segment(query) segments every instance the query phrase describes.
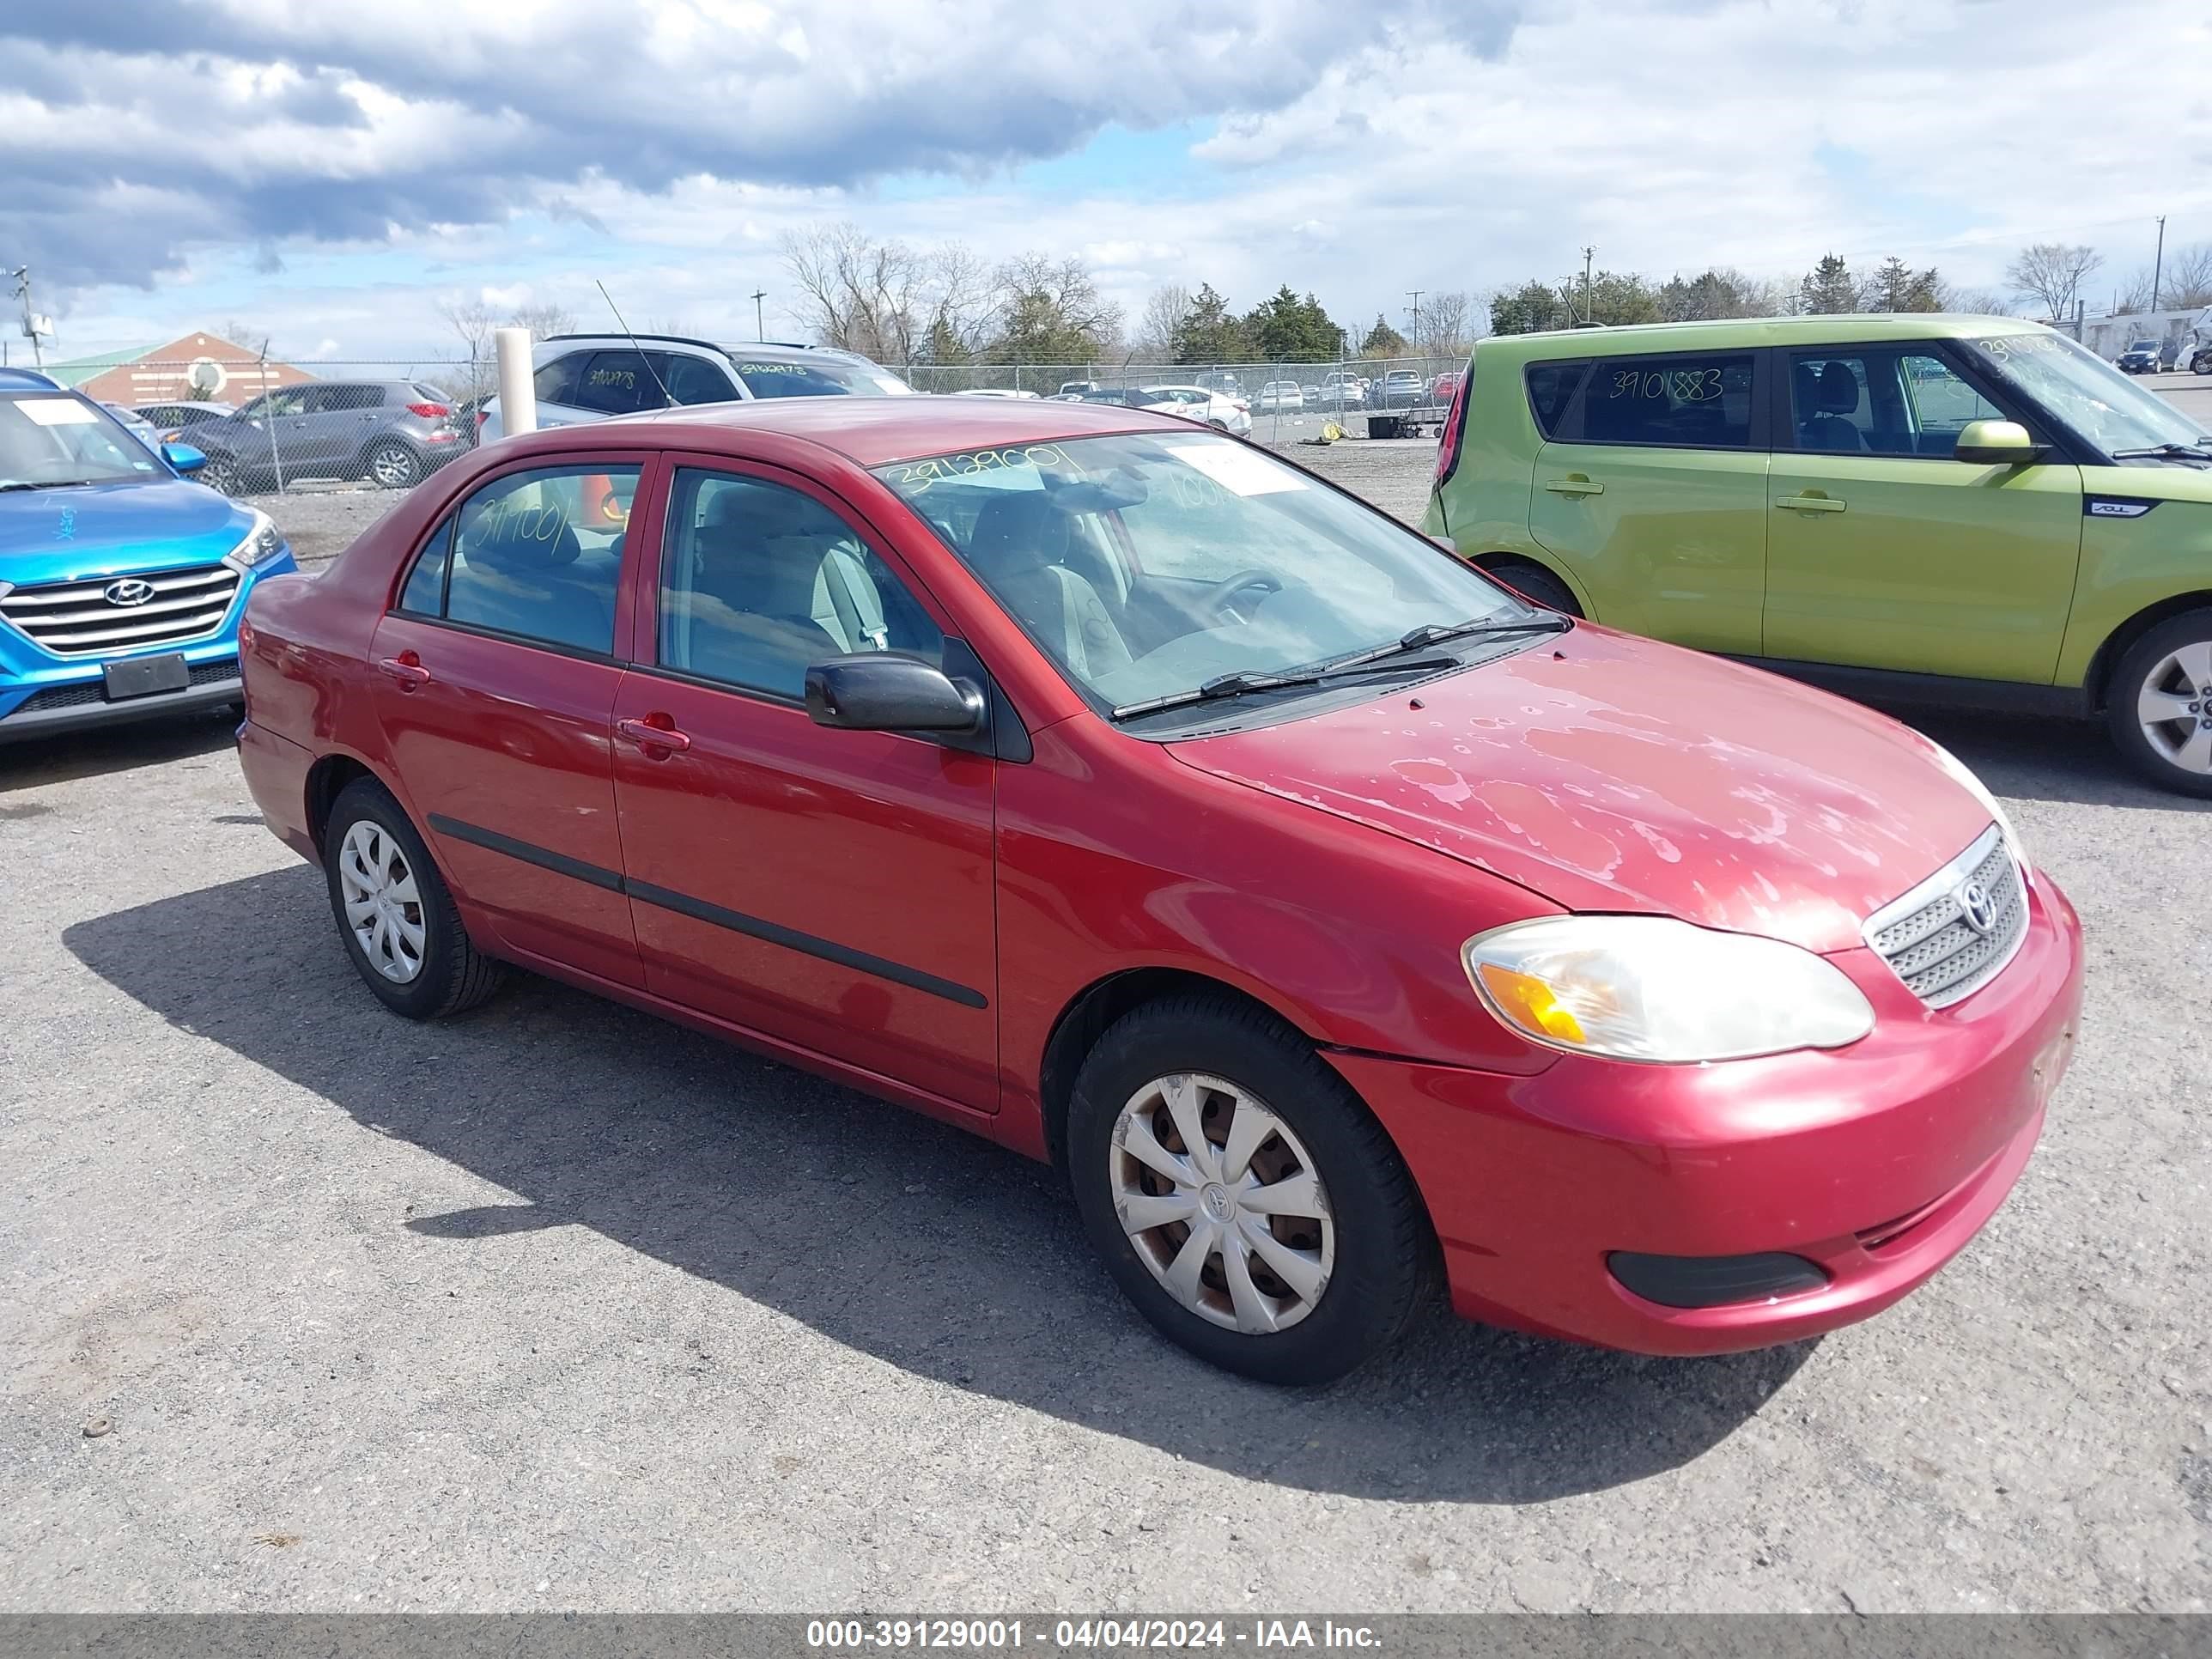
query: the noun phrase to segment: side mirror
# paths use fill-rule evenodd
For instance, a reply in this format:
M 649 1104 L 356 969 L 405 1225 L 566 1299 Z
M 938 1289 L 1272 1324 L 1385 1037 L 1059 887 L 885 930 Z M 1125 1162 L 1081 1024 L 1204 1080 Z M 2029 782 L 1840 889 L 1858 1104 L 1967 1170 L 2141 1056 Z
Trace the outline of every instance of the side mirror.
M 1982 420 L 1969 422 L 1960 430 L 1953 457 L 1962 462 L 1984 465 L 2023 465 L 2040 460 L 2045 452 L 2023 426 L 2009 421 Z
M 954 681 L 942 671 L 915 657 L 895 653 L 860 653 L 833 657 L 809 666 L 805 676 L 805 699 L 810 719 L 817 725 L 846 729 L 901 732 L 975 732 L 982 727 L 987 705 L 982 690 L 971 683 Z
M 164 460 L 178 472 L 188 474 L 204 467 L 208 459 L 204 453 L 192 445 L 173 441 L 161 444 L 161 453 Z

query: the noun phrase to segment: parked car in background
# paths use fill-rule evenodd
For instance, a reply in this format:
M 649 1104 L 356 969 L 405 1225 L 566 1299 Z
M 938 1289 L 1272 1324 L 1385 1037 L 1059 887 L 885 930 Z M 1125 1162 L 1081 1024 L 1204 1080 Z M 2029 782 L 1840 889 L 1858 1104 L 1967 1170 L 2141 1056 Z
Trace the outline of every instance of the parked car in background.
M 914 395 L 914 388 L 890 371 L 861 356 L 832 348 L 779 343 L 723 345 L 684 337 L 653 334 L 576 334 L 552 337 L 533 347 L 535 400 L 539 427 L 569 425 L 665 407 L 779 398 Z M 504 434 L 496 397 L 487 404 L 480 417 L 479 441 L 488 443 Z
M 1253 428 L 1250 406 L 1240 398 L 1225 395 L 1201 385 L 1168 384 L 1141 387 L 1141 395 L 1152 400 L 1148 406 L 1238 436 L 1250 436 Z
M 1365 403 L 1365 384 L 1363 378 L 1350 371 L 1334 371 L 1323 375 L 1316 389 L 1316 399 L 1322 407 L 1342 410 L 1357 410 L 1364 407 Z
M 1245 397 L 1240 380 L 1235 373 L 1227 371 L 1208 371 L 1194 375 L 1190 383 L 1220 396 L 1243 401 Z
M 1417 407 L 1425 403 L 1427 398 L 1426 385 L 1422 375 L 1415 370 L 1389 370 L 1375 386 L 1370 402 L 1372 406 L 1384 410 Z
M 1054 396 L 1062 399 L 1079 400 L 1088 393 L 1103 389 L 1101 383 L 1091 380 L 1068 380 L 1060 384 Z
M 1437 405 L 1449 405 L 1456 392 L 1461 375 L 1456 370 L 1441 373 L 1432 378 L 1428 386 L 1428 401 Z
M 2132 374 L 2157 372 L 2160 367 L 2160 345 L 2157 340 L 2145 339 L 2134 342 L 2117 360 L 2117 365 L 2123 372 Z
M 29 370 L 0 369 L 0 742 L 40 737 L 92 726 L 234 704 L 240 699 L 237 627 L 246 599 L 261 578 L 295 568 L 290 550 L 268 517 L 188 480 L 201 461 L 198 449 L 178 443 L 146 447 L 93 401 Z
M 141 404 L 134 411 L 157 429 L 163 441 L 176 441 L 187 439 L 190 433 L 206 422 L 228 418 L 238 411 L 234 404 L 210 400 Z
M 2084 951 L 2075 915 L 1974 776 L 1927 739 L 1872 712 L 1732 664 L 1537 610 L 1378 511 L 1260 450 L 1134 410 L 1041 402 L 820 398 L 765 410 L 739 404 L 514 438 L 415 492 L 313 580 L 279 577 L 253 594 L 240 760 L 266 826 L 324 872 L 337 941 L 368 993 L 399 1017 L 434 1019 L 483 1001 L 510 962 L 804 1065 L 1050 1162 L 1114 1280 L 1161 1333 L 1211 1362 L 1280 1384 L 1325 1382 L 1380 1352 L 1445 1284 L 1462 1314 L 1620 1348 L 1685 1356 L 1790 1342 L 1876 1314 L 1939 1271 L 1998 1209 L 2027 1161 L 2075 1044 Z M 648 507 L 624 532 L 600 524 L 593 502 L 617 476 Z M 381 1048 L 399 1071 L 437 1046 L 397 1032 Z
M 385 489 L 409 489 L 469 447 L 456 427 L 446 393 L 410 380 L 320 380 L 275 390 L 252 399 L 233 416 L 193 427 L 190 441 L 207 457 L 199 479 L 226 494 L 252 494 L 301 479 L 368 480 Z
M 2212 374 L 2212 342 L 2193 346 L 2187 365 L 2192 373 L 2199 374 Z
M 1302 410 L 1304 405 L 1303 388 L 1297 382 L 1291 380 L 1271 380 L 1261 385 L 1252 408 L 1263 414 L 1295 412 Z
M 1156 394 L 1153 390 L 1132 387 L 1102 387 L 1079 395 L 1073 400 L 1090 404 L 1113 405 L 1134 409 L 1149 409 L 1158 404 L 1170 401 Z
M 2212 436 L 2193 418 L 2060 332 L 2015 319 L 1898 314 L 1668 325 L 1485 338 L 1444 433 L 1425 527 L 1543 605 L 1862 694 L 2103 720 L 2121 754 L 2157 785 L 2212 797 Z
M 161 434 L 153 424 L 126 406 L 111 403 L 104 403 L 100 405 L 104 410 L 150 452 L 157 453 L 164 440 Z

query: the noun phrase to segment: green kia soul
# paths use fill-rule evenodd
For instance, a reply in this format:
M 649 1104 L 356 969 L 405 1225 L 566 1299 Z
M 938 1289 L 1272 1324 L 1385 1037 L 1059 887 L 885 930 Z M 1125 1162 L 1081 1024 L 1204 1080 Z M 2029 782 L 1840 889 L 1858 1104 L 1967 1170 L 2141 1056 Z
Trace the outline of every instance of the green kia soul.
M 1790 318 L 1498 336 L 1478 343 L 1446 428 L 1424 528 L 1540 603 L 1632 631 L 1737 657 L 1856 695 L 2106 718 L 2121 750 L 2166 787 L 2212 797 L 2212 434 L 2066 336 L 2018 319 L 1903 314 Z

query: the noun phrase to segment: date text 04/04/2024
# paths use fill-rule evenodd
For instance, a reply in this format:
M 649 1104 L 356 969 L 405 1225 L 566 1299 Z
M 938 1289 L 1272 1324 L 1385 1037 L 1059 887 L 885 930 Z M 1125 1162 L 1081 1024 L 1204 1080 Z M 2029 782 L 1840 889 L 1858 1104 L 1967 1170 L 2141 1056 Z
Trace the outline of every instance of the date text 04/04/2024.
M 931 1618 L 889 1620 L 837 1619 L 810 1620 L 806 1628 L 807 1645 L 821 1650 L 1008 1650 L 1031 1648 L 1182 1650 L 1235 1649 L 1260 1653 L 1310 1649 L 1372 1650 L 1379 1644 L 1375 1632 L 1366 1626 L 1296 1619 L 1152 1619 L 1132 1617 L 1052 1620 Z

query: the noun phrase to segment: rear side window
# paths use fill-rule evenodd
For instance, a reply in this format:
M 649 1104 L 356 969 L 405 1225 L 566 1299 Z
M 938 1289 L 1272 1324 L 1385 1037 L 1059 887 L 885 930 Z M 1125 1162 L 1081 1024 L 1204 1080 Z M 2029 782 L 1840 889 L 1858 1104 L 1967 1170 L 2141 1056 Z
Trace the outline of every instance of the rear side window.
M 1598 361 L 1592 366 L 1577 404 L 1580 431 L 1562 434 L 1588 443 L 1712 448 L 1752 448 L 1753 357 L 1747 354 L 1700 354 Z
M 541 402 L 562 404 L 573 404 L 580 371 L 591 354 L 582 352 L 570 352 L 536 369 L 533 379 L 535 398 Z
M 323 387 L 319 395 L 319 411 L 330 413 L 351 412 L 380 407 L 384 401 L 384 387 L 380 385 L 342 385 Z
M 625 538 L 623 522 L 640 476 L 637 467 L 544 468 L 501 477 L 469 497 L 427 544 L 402 592 L 399 610 L 545 645 L 601 655 L 612 653 L 615 601 Z
M 1530 364 L 1526 372 L 1526 382 L 1531 410 L 1540 433 L 1547 441 L 1559 436 L 1568 409 L 1589 366 L 1586 361 L 1569 362 L 1545 362 Z

